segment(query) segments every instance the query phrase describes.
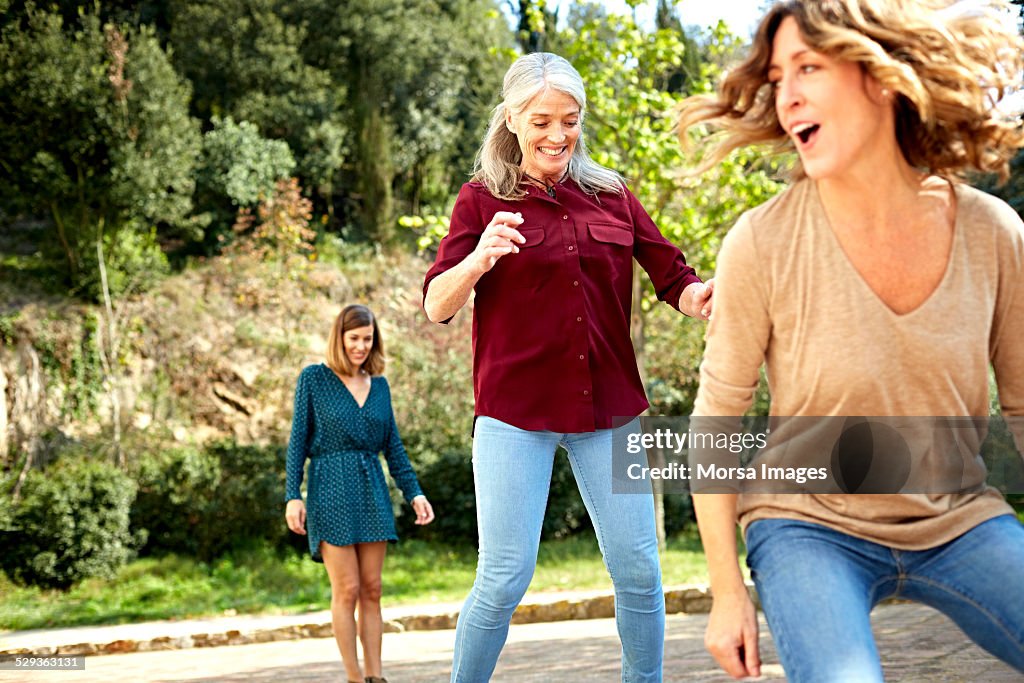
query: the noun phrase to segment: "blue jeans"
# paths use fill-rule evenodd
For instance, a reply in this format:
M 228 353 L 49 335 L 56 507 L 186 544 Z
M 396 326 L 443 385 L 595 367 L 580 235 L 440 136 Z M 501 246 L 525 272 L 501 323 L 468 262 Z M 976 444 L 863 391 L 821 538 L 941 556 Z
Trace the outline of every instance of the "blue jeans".
M 921 551 L 898 550 L 854 537 L 817 524 L 785 519 L 756 520 L 747 529 L 748 562 L 787 680 L 797 683 L 882 682 L 882 669 L 870 625 L 869 612 L 882 598 L 897 597 L 927 604 L 946 614 L 978 645 L 1024 673 L 1024 527 L 1010 514 L 986 521 L 944 545 Z
M 479 556 L 475 582 L 458 618 L 451 682 L 478 683 L 489 681 L 506 639 L 512 614 L 527 590 L 534 572 L 556 448 L 560 444 L 566 449 L 577 484 L 596 531 L 598 542 L 614 586 L 616 623 L 622 646 L 622 681 L 627 682 L 661 682 L 664 641 L 664 603 L 652 495 L 612 494 L 612 429 L 572 434 L 523 430 L 489 417 L 478 417 L 475 428 L 473 458 L 479 537 Z M 619 430 L 639 430 L 638 419 Z M 647 462 L 641 452 L 637 461 Z

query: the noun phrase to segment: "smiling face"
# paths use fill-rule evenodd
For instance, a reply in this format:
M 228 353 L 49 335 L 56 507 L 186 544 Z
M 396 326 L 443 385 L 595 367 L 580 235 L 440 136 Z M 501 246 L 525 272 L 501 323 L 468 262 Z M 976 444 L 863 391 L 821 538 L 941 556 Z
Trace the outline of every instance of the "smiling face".
M 565 173 L 580 135 L 580 106 L 572 96 L 553 88 L 548 88 L 539 94 L 517 115 L 507 115 L 506 125 L 517 137 L 522 154 L 521 169 L 531 176 L 552 183 L 559 181 Z
M 366 360 L 373 346 L 374 332 L 373 325 L 368 325 L 360 327 L 351 328 L 345 331 L 343 337 L 344 350 L 351 367 L 355 370 L 359 369 Z
M 858 63 L 837 60 L 813 49 L 806 44 L 794 17 L 785 17 L 774 37 L 768 79 L 775 89 L 775 106 L 779 123 L 794 142 L 807 177 L 817 180 L 839 177 L 860 168 L 871 169 L 871 164 L 900 157 L 896 142 L 892 106 L 875 79 L 865 73 Z

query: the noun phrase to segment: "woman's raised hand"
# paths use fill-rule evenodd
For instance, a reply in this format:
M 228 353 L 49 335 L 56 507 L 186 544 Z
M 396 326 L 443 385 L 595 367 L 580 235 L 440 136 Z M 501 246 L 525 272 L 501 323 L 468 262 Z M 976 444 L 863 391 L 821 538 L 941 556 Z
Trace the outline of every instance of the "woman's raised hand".
M 475 249 L 470 257 L 481 274 L 489 272 L 500 258 L 511 253 L 518 253 L 520 245 L 525 243 L 525 238 L 516 228 L 523 223 L 523 219 L 520 213 L 502 212 L 496 212 L 483 232 Z

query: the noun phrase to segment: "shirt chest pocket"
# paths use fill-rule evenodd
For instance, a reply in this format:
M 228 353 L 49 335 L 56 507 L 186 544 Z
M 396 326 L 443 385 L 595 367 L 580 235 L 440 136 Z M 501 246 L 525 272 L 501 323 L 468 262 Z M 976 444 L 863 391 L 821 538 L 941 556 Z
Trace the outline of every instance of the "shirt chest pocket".
M 582 255 L 586 264 L 599 269 L 608 276 L 614 278 L 618 273 L 631 273 L 634 238 L 632 228 L 625 224 L 609 222 L 587 222 L 588 238 L 582 250 Z
M 588 222 L 588 229 L 591 239 L 597 243 L 595 247 L 599 249 L 604 245 L 611 247 L 617 246 L 624 247 L 632 247 L 634 239 L 632 228 L 628 225 L 618 223 L 604 222 Z
M 481 282 L 485 287 L 490 286 L 501 288 L 508 286 L 521 287 L 540 287 L 550 275 L 550 268 L 546 267 L 550 261 L 549 245 L 542 247 L 547 239 L 546 230 L 541 227 L 519 227 L 519 231 L 525 239 L 525 243 L 517 245 L 520 251 L 507 254 L 499 259 L 492 270 L 486 277 L 487 282 Z

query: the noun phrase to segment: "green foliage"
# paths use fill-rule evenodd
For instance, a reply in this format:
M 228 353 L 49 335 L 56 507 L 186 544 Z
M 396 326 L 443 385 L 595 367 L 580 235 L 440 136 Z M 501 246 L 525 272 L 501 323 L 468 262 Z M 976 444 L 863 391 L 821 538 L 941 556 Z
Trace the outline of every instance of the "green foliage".
M 25 480 L 21 500 L 14 508 L 6 531 L 0 531 L 0 565 L 9 576 L 22 583 L 64 589 L 87 577 L 113 577 L 121 566 L 131 558 L 134 541 L 129 531 L 129 510 L 136 493 L 136 485 L 127 475 L 110 465 L 87 459 L 62 459 L 44 471 L 31 471 Z
M 4 594 L 4 609 L 0 611 L 0 629 L 25 629 L 136 622 L 160 619 L 175 619 L 242 613 L 293 611 L 300 612 L 325 606 L 330 593 L 323 567 L 295 553 L 282 553 L 266 544 L 236 550 L 209 563 L 179 555 L 141 558 L 123 567 L 113 579 L 93 579 L 82 581 L 66 592 L 16 586 L 0 575 L 0 594 Z
M 1000 184 L 994 175 L 980 178 L 974 183 L 977 187 L 1002 199 L 1011 205 L 1017 213 L 1024 217 L 1024 150 L 1020 150 L 1010 162 L 1010 176 L 1006 183 Z M 1024 12 L 1024 4 L 1021 11 Z
M 403 441 L 414 465 L 420 468 L 447 452 L 468 453 L 470 449 L 473 414 L 472 370 L 468 320 L 457 319 L 451 324 L 458 329 L 452 330 L 431 324 L 424 319 L 421 311 L 415 310 L 401 326 L 410 333 L 386 337 L 390 360 L 388 372 L 394 391 L 395 409 Z M 397 322 L 392 314 L 388 319 L 393 323 Z
M 175 73 L 150 28 L 134 30 L 101 24 L 97 16 L 84 12 L 74 28 L 64 26 L 58 14 L 37 9 L 27 2 L 23 21 L 6 23 L 0 36 L 0 107 L 5 113 L 0 132 L 0 166 L 4 176 L 0 188 L 0 208 L 6 215 L 35 214 L 49 217 L 54 235 L 44 246 L 64 261 L 68 285 L 78 287 L 95 275 L 95 241 L 125 231 L 151 232 L 152 228 L 187 229 L 193 189 L 192 171 L 199 148 L 198 124 L 186 114 L 190 89 Z
M 417 467 L 417 476 L 421 486 L 435 508 L 436 518 L 430 525 L 420 528 L 414 525 L 414 515 L 401 515 L 396 518 L 399 535 L 403 537 L 414 534 L 419 538 L 435 541 L 443 541 L 450 544 L 471 544 L 476 542 L 476 504 L 470 451 L 446 451 L 428 464 Z
M 144 230 L 128 228 L 113 232 L 107 232 L 103 238 L 103 255 L 109 294 L 113 298 L 140 291 L 148 290 L 169 274 L 170 270 L 169 262 L 158 241 L 156 228 Z M 98 251 L 94 248 L 85 251 L 82 255 L 83 268 L 79 290 L 92 300 L 103 301 L 103 294 Z
M 420 253 L 431 251 L 435 252 L 441 240 L 448 234 L 450 227 L 450 218 L 446 215 L 427 215 L 401 216 L 398 221 L 399 226 L 412 230 L 417 236 L 416 244 Z
M 213 128 L 203 136 L 203 148 L 201 161 L 197 170 L 197 192 L 199 208 L 208 212 L 206 220 L 213 220 L 213 225 L 207 236 L 223 241 L 227 230 L 232 224 L 239 208 L 256 206 L 262 199 L 272 197 L 278 182 L 287 178 L 295 168 L 295 162 L 287 143 L 262 137 L 257 127 L 246 120 L 236 123 L 229 117 L 224 119 L 213 118 Z
M 510 33 L 492 0 L 452 0 L 440 4 L 432 0 L 412 0 L 400 4 L 386 0 L 346 0 L 330 2 L 308 1 L 299 13 L 311 29 L 302 51 L 307 61 L 329 71 L 334 82 L 347 84 L 351 155 L 340 180 L 352 189 L 356 221 L 366 236 L 379 241 L 394 237 L 395 188 L 406 202 L 406 213 L 420 213 L 422 203 L 441 204 L 468 176 L 476 148 L 506 64 L 492 55 L 491 47 L 510 45 Z
M 207 507 L 214 497 L 221 475 L 219 462 L 204 451 L 191 448 L 158 450 L 140 458 L 135 476 L 138 483 L 138 493 L 131 510 L 131 524 L 133 528 L 147 530 L 147 542 L 140 550 L 140 556 L 161 552 L 195 553 L 201 544 L 198 533 L 202 526 Z
M 244 446 L 226 441 L 210 446 L 209 452 L 219 460 L 222 475 L 215 497 L 210 506 L 208 522 L 210 527 L 207 552 L 199 557 L 214 557 L 239 542 L 266 539 L 280 545 L 286 543 L 288 532 L 283 522 L 285 478 L 283 449 L 275 446 Z
M 283 457 L 277 448 L 239 445 L 223 441 L 204 450 L 185 448 L 146 454 L 140 460 L 138 470 L 139 492 L 131 511 L 132 527 L 147 531 L 148 541 L 139 551 L 145 555 L 178 552 L 211 561 L 233 548 L 256 541 L 265 541 L 282 548 L 287 546 L 287 531 L 283 521 L 282 497 L 284 488 Z
M 218 3 L 172 0 L 170 41 L 174 48 L 174 63 L 194 84 L 193 110 L 207 121 L 221 116 L 251 122 L 265 138 L 285 141 L 295 154 L 297 171 L 306 185 L 319 190 L 328 200 L 339 170 L 347 156 L 346 83 L 333 80 L 326 70 L 308 61 L 301 51 L 310 34 L 320 28 L 305 21 L 300 3 L 277 0 L 230 0 Z

